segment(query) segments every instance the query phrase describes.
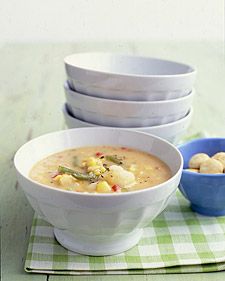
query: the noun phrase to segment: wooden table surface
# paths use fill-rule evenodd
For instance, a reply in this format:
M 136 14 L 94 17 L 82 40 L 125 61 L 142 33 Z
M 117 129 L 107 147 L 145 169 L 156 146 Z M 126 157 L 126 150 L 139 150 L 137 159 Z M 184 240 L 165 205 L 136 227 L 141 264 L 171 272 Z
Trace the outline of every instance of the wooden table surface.
M 30 139 L 45 133 L 65 128 L 63 117 L 61 110 L 64 100 L 64 95 L 62 86 L 65 79 L 63 60 L 64 56 L 75 52 L 92 50 L 97 51 L 104 50 L 162 57 L 190 63 L 196 66 L 198 70 L 198 75 L 196 83 L 196 95 L 194 103 L 194 116 L 188 133 L 193 133 L 204 130 L 209 134 L 215 136 L 225 136 L 225 92 L 224 47 L 222 42 L 147 42 L 137 43 L 126 42 L 120 43 L 114 42 L 100 43 L 58 44 L 14 44 L 0 45 L 0 118 L 1 122 L 0 131 L 1 135 L 0 139 L 1 155 L 0 159 L 1 179 L 0 197 L 1 201 L 1 260 L 2 280 L 51 280 L 116 280 L 163 280 L 215 280 L 225 280 L 225 272 L 202 274 L 192 274 L 121 276 L 96 276 L 84 277 L 28 274 L 23 270 L 33 212 L 16 180 L 13 164 L 13 157 L 17 149 L 24 143 Z

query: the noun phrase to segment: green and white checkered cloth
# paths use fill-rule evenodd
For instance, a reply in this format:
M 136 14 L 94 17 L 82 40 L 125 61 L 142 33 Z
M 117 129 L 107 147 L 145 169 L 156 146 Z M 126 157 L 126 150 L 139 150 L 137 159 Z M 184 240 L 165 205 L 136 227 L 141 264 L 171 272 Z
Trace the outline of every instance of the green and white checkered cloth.
M 205 217 L 197 214 L 191 211 L 188 201 L 178 192 L 174 196 L 166 210 L 145 228 L 143 236 L 138 245 L 124 253 L 112 256 L 100 257 L 96 257 L 80 255 L 69 251 L 62 247 L 54 238 L 53 227 L 39 217 L 35 216 L 33 222 L 25 266 L 27 272 L 55 274 L 87 275 L 100 274 L 145 274 L 168 273 L 208 272 L 225 270 L 225 217 Z

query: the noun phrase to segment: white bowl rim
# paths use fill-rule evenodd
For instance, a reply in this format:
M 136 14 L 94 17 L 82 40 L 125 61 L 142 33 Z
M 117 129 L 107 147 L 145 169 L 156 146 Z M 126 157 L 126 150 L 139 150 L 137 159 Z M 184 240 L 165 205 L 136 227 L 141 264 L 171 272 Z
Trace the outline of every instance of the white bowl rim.
M 80 196 L 94 197 L 98 197 L 125 196 L 134 196 L 141 193 L 161 188 L 165 183 L 169 184 L 171 182 L 175 179 L 178 173 L 182 172 L 183 168 L 183 158 L 178 148 L 166 140 L 157 136 L 149 134 L 143 132 L 133 131 L 128 130 L 119 128 L 113 128 L 113 130 L 121 131 L 125 131 L 146 135 L 164 142 L 175 150 L 179 156 L 181 161 L 181 164 L 177 172 L 170 178 L 166 181 L 162 183 L 155 186 L 146 188 L 144 189 L 121 193 L 94 193 L 78 192 L 70 191 L 59 189 L 37 182 L 20 172 L 20 170 L 18 167 L 17 158 L 18 156 L 24 148 L 26 146 L 30 144 L 33 140 L 37 140 L 42 138 L 43 137 L 49 136 L 55 134 L 60 134 L 67 131 L 78 130 L 109 130 L 109 128 L 99 127 L 94 127 L 90 128 L 77 128 L 62 130 L 57 131 L 45 134 L 35 138 L 27 142 L 20 147 L 15 154 L 14 159 L 14 165 L 18 173 L 27 180 L 31 182 L 41 188 L 46 188 L 52 192 L 60 192 L 64 194 L 74 194 L 73 197 L 76 194 Z
M 194 109 L 193 111 L 193 106 L 191 106 L 188 112 L 184 117 L 172 122 L 160 125 L 155 126 L 139 127 L 124 127 L 121 129 L 128 130 L 132 129 L 134 130 L 136 129 L 137 131 L 141 129 L 159 129 L 164 128 L 175 125 L 175 124 L 179 124 L 183 122 L 192 116 Z M 120 129 L 120 127 L 115 127 L 109 126 L 99 125 L 95 123 L 91 123 L 80 119 L 72 115 L 71 114 L 68 110 L 68 106 L 67 103 L 64 103 L 63 108 L 63 112 L 70 118 L 75 119 L 84 123 L 89 124 L 94 126 L 91 127 L 102 127 L 109 128 L 113 129 L 116 128 Z
M 67 92 L 71 92 L 71 94 L 81 95 L 80 96 L 85 99 L 89 99 L 90 101 L 94 101 L 104 102 L 108 103 L 109 102 L 121 104 L 142 105 L 148 105 L 153 104 L 151 105 L 167 104 L 185 101 L 191 99 L 195 94 L 195 88 L 192 88 L 192 89 L 187 95 L 180 97 L 172 99 L 165 100 L 143 101 L 124 100 L 112 99 L 104 98 L 93 96 L 87 95 L 76 91 L 70 88 L 69 85 L 68 80 L 66 80 L 64 84 L 64 90 Z
M 69 66 L 73 67 L 81 71 L 89 71 L 89 72 L 101 74 L 106 75 L 119 76 L 123 77 L 152 78 L 170 78 L 183 77 L 191 75 L 195 75 L 197 72 L 196 68 L 188 64 L 182 63 L 175 61 L 164 59 L 154 57 L 142 56 L 135 55 L 129 54 L 131 55 L 113 52 L 112 53 L 108 52 L 78 52 L 69 55 L 64 58 L 64 63 Z M 68 61 L 72 56 L 81 55 L 86 55 L 84 54 L 93 55 L 114 56 L 119 58 L 120 57 L 133 58 L 145 59 L 157 61 L 160 61 L 168 63 L 176 64 L 182 66 L 189 67 L 191 72 L 187 72 L 178 74 L 165 74 L 167 75 L 162 74 L 158 75 L 138 74 L 134 74 L 115 72 L 109 72 L 97 70 L 94 70 L 89 68 L 85 68 L 80 66 L 76 66 L 68 62 Z

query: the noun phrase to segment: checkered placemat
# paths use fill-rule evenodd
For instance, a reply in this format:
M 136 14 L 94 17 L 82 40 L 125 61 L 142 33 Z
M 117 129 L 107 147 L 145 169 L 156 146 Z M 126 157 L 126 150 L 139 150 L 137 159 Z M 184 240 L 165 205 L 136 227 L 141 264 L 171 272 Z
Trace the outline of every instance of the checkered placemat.
M 191 211 L 189 204 L 178 191 L 174 196 L 166 210 L 145 228 L 143 236 L 138 245 L 127 251 L 118 255 L 103 257 L 93 257 L 81 255 L 69 251 L 62 247 L 54 238 L 53 227 L 39 217 L 35 216 L 33 222 L 25 265 L 25 270 L 29 272 L 55 274 L 87 275 L 92 274 L 137 274 L 195 272 L 205 272 L 225 270 L 225 217 L 205 217 L 197 214 Z

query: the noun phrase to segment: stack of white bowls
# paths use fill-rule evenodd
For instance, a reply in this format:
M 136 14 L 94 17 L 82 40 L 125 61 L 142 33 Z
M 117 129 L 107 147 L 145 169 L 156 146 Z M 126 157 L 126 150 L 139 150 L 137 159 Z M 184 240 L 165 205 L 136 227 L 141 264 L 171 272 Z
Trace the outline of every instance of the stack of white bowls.
M 171 142 L 176 144 L 186 131 L 190 123 L 193 110 L 191 106 L 194 94 L 193 86 L 196 74 L 196 70 L 191 66 L 180 63 L 159 59 L 143 57 L 103 53 L 78 53 L 66 57 L 64 61 L 67 75 L 67 80 L 64 85 L 66 100 L 63 111 L 68 128 L 96 126 L 119 127 L 146 132 L 164 138 Z

